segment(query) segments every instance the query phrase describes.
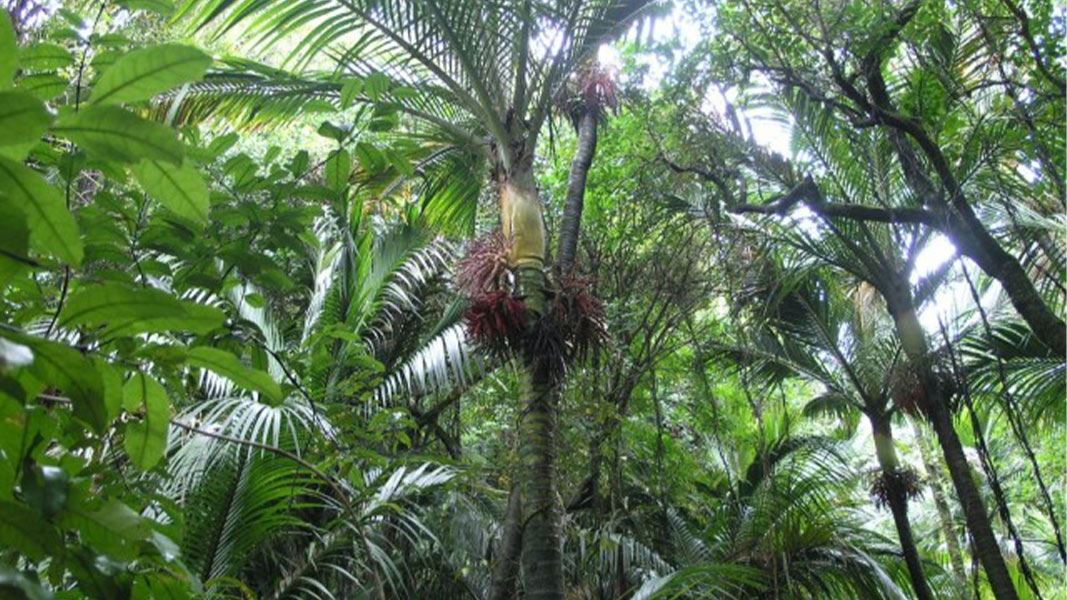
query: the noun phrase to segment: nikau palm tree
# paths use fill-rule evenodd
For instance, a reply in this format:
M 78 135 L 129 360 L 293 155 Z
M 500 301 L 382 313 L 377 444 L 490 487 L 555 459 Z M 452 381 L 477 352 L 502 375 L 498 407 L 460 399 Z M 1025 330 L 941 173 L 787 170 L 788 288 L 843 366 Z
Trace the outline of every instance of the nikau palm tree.
M 67 597 L 621 599 L 1044 598 L 1063 595 L 1067 550 L 1061 487 L 1067 254 L 1055 243 L 1066 209 L 1064 14 L 1048 0 L 809 2 L 802 0 L 299 0 L 107 0 L 97 3 L 6 0 L 0 17 L 0 598 Z M 641 47 L 656 4 L 702 29 L 703 40 Z M 597 60 L 604 41 L 637 30 L 624 48 L 627 109 L 619 112 L 613 76 Z M 770 150 L 752 121 L 766 116 L 791 128 L 789 158 Z M 553 123 L 572 125 L 561 138 L 574 153 L 555 160 Z M 277 128 L 311 134 L 322 136 L 302 149 Z M 188 44 L 190 38 L 238 55 L 215 58 Z M 928 268 L 937 245 L 954 249 Z M 922 459 L 926 481 L 907 466 Z
M 611 36 L 619 34 L 649 5 L 649 0 L 560 0 L 546 4 L 521 0 L 488 4 L 471 0 L 431 0 L 423 2 L 344 0 L 315 0 L 294 6 L 277 0 L 245 5 L 228 0 L 191 1 L 185 8 L 201 27 L 219 20 L 224 31 L 244 23 L 245 29 L 267 44 L 300 33 L 298 25 L 319 27 L 298 41 L 289 60 L 300 66 L 317 57 L 334 56 L 337 79 L 376 71 L 419 92 L 413 97 L 393 98 L 400 109 L 448 145 L 445 150 L 468 153 L 487 168 L 498 201 L 501 231 L 506 244 L 507 265 L 514 275 L 514 297 L 521 301 L 524 317 L 520 338 L 535 338 L 551 309 L 545 267 L 548 245 L 542 202 L 538 195 L 533 170 L 541 128 L 551 116 L 553 101 L 569 76 Z M 526 595 L 531 598 L 562 598 L 561 527 L 555 480 L 556 412 L 552 363 L 559 358 L 545 355 L 544 348 L 533 342 L 521 355 L 526 378 L 520 427 L 522 471 L 523 551 Z M 588 169 L 588 159 L 578 163 Z
M 668 522 L 672 561 L 679 567 L 673 573 L 647 581 L 635 594 L 634 598 L 810 598 L 833 597 L 864 598 L 902 598 L 903 592 L 898 585 L 899 561 L 888 540 L 862 527 L 860 517 L 849 507 L 834 504 L 828 500 L 849 480 L 849 470 L 834 442 L 825 437 L 770 439 L 763 453 L 736 474 L 735 483 L 722 492 L 726 497 L 712 514 L 704 515 L 704 525 L 698 529 L 683 515 L 671 511 Z
M 915 473 L 900 464 L 893 436 L 893 417 L 902 411 L 915 409 L 907 401 L 917 393 L 916 382 L 904 376 L 898 350 L 872 298 L 877 293 L 866 284 L 857 285 L 850 299 L 847 291 L 811 267 L 792 265 L 789 272 L 773 272 L 771 289 L 766 291 L 764 311 L 772 341 L 767 349 L 756 352 L 752 358 L 787 368 L 792 375 L 809 377 L 823 384 L 827 390 L 807 405 L 805 411 L 811 415 L 828 414 L 847 420 L 856 410 L 866 417 L 871 426 L 876 459 L 881 471 L 872 490 L 876 503 L 890 508 L 915 595 L 922 600 L 934 598 L 922 566 L 922 561 L 908 515 L 908 500 L 918 492 Z M 894 407 L 890 401 L 890 395 L 902 396 L 906 399 Z
M 761 178 L 788 190 L 767 204 L 755 204 L 734 198 L 731 188 L 706 169 L 673 167 L 684 172 L 693 172 L 716 184 L 716 190 L 723 190 L 725 208 L 739 216 L 764 215 L 793 219 L 793 209 L 802 201 L 814 216 L 804 221 L 812 227 L 800 228 L 795 221 L 778 224 L 782 243 L 845 272 L 877 290 L 894 325 L 896 336 L 920 401 L 920 410 L 936 433 L 980 561 L 998 598 L 1017 599 L 1017 592 L 953 421 L 952 391 L 938 372 L 926 332 L 918 320 L 919 309 L 937 282 L 913 285 L 910 280 L 918 254 L 930 239 L 930 233 L 907 217 L 913 197 L 905 178 L 893 174 L 897 169 L 906 170 L 908 166 L 879 159 L 894 143 L 894 136 L 866 130 L 856 131 L 840 125 L 844 118 L 797 91 L 781 94 L 785 111 L 795 120 L 796 132 L 813 155 L 811 169 L 826 174 L 822 184 L 810 175 L 799 176 L 794 165 L 775 156 L 757 154 L 747 162 Z M 843 147 L 856 155 L 872 157 L 868 164 L 857 163 L 850 155 L 839 152 Z M 745 139 L 733 143 L 747 145 Z M 935 280 L 944 273 L 933 273 Z M 866 210 L 880 203 L 878 209 Z

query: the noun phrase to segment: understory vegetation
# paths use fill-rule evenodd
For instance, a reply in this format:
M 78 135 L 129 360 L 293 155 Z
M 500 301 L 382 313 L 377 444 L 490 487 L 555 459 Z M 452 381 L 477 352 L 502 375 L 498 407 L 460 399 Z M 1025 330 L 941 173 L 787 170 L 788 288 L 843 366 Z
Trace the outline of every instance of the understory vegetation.
M 1067 394 L 1064 6 L 1048 0 L 0 0 L 0 599 L 302 598 L 329 599 L 1065 599 Z

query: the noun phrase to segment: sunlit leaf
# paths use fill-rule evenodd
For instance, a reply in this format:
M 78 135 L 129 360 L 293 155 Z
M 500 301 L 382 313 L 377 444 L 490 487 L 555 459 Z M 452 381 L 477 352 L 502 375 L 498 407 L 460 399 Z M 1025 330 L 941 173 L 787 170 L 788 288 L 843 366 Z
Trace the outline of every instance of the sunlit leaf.
M 178 215 L 200 223 L 207 223 L 210 202 L 208 186 L 198 171 L 187 162 L 179 166 L 160 161 L 144 161 L 131 168 L 132 172 L 143 189 L 169 209 Z
M 125 54 L 104 71 L 97 81 L 90 96 L 90 101 L 95 104 L 113 104 L 145 100 L 187 82 L 199 80 L 210 65 L 211 58 L 196 48 L 174 44 L 165 44 L 138 49 Z
M 23 143 L 38 140 L 48 127 L 51 121 L 51 117 L 41 102 L 31 95 L 20 92 L 0 92 L 0 146 L 4 146 Z
M 173 131 L 162 124 L 147 121 L 128 111 L 115 106 L 102 105 L 88 107 L 78 112 L 61 116 L 53 128 L 53 132 L 76 143 L 92 156 L 132 164 L 144 160 L 158 160 L 180 165 L 182 158 L 182 147 Z
M 172 295 L 157 289 L 131 287 L 117 282 L 83 287 L 72 294 L 61 316 L 60 324 L 64 327 L 91 326 L 101 326 L 100 335 L 105 337 L 134 335 L 139 333 L 171 331 L 187 331 L 193 333 L 205 333 L 220 326 L 225 318 L 225 314 L 215 308 L 188 301 L 180 300 Z
M 10 18 L 6 11 L 0 11 L 0 89 L 4 89 L 10 86 L 13 77 L 18 63 L 18 55 L 15 35 Z
M 19 67 L 24 70 L 36 72 L 52 72 L 70 65 L 74 62 L 72 55 L 67 49 L 57 44 L 46 42 L 42 42 L 27 47 L 19 53 Z

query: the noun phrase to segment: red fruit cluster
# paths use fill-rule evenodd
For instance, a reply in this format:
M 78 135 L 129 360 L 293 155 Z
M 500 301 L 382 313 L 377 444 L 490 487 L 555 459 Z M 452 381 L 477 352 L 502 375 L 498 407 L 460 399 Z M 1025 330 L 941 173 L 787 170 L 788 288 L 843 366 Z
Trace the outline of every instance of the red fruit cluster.
M 608 337 L 604 307 L 602 301 L 591 293 L 591 282 L 589 278 L 571 274 L 560 278 L 559 288 L 552 305 L 552 315 L 570 350 L 569 354 L 573 357 L 582 358 L 597 350 L 605 344 Z
M 616 109 L 619 104 L 614 75 L 611 71 L 598 65 L 590 65 L 581 70 L 578 83 L 580 93 L 584 101 L 591 107 Z
M 468 333 L 477 343 L 492 351 L 503 352 L 518 346 L 522 339 L 527 318 L 526 308 L 523 302 L 513 297 L 506 291 L 501 290 L 482 293 L 472 297 L 464 319 Z
M 561 376 L 568 361 L 583 357 L 599 349 L 607 340 L 606 319 L 602 302 L 592 294 L 590 278 L 572 275 L 562 277 L 553 291 L 547 313 L 531 322 L 525 303 L 512 295 L 507 243 L 501 233 L 492 233 L 473 242 L 464 258 L 457 264 L 455 284 L 459 292 L 468 298 L 470 304 L 464 316 L 467 333 L 478 344 L 490 352 L 505 353 L 520 350 L 551 377 Z
M 455 281 L 455 285 L 461 293 L 472 298 L 493 291 L 507 289 L 510 273 L 508 265 L 508 244 L 501 232 L 494 232 L 472 242 L 465 256 L 457 263 Z

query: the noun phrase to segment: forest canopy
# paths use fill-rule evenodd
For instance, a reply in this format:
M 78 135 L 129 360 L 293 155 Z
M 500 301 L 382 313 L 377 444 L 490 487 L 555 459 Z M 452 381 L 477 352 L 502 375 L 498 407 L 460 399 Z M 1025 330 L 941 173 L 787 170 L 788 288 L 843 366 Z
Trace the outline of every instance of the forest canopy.
M 1048 599 L 1067 595 L 1067 433 L 1065 8 L 1047 0 L 0 0 L 0 599 L 310 598 L 315 599 Z

